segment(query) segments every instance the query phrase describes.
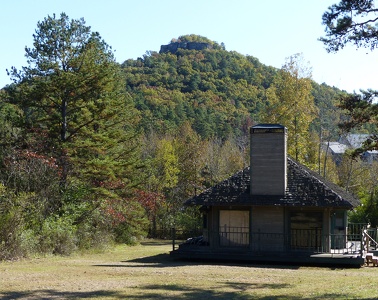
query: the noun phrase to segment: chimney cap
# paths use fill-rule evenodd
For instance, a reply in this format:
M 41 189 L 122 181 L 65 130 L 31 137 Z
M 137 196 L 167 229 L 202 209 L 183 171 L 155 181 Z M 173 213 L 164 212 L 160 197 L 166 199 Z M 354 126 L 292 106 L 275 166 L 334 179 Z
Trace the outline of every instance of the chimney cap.
M 252 127 L 251 128 L 250 133 L 285 133 L 286 131 L 286 127 L 279 124 L 259 124 Z

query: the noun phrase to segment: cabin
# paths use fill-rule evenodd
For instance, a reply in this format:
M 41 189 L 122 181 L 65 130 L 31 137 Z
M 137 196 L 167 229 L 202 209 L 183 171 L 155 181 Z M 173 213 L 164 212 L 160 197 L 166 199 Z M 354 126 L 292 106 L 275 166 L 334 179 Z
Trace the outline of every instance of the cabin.
M 361 248 L 361 236 L 348 233 L 347 212 L 360 204 L 359 200 L 336 185 L 323 179 L 316 173 L 295 161 L 287 155 L 287 128 L 278 124 L 260 124 L 250 128 L 250 167 L 245 168 L 219 184 L 186 201 L 185 205 L 198 206 L 203 215 L 202 237 L 189 239 L 170 252 L 173 257 L 184 259 L 193 259 L 262 262 L 337 264 L 360 266 L 364 263 Z
M 323 143 L 323 149 L 326 153 L 327 155 L 328 151 L 330 153 L 333 160 L 337 167 L 338 166 L 342 163 L 342 161 L 343 157 L 345 153 L 349 148 L 347 145 L 339 143 L 340 142 L 325 142 L 327 143 Z
M 344 155 L 347 150 L 354 150 L 362 147 L 364 142 L 376 134 L 346 134 L 341 136 L 337 142 L 326 142 L 322 144 L 323 149 L 326 153 L 330 153 L 332 158 L 336 165 L 340 165 L 342 161 Z M 371 165 L 374 161 L 378 161 L 378 150 L 371 150 L 361 153 L 360 157 L 364 162 Z

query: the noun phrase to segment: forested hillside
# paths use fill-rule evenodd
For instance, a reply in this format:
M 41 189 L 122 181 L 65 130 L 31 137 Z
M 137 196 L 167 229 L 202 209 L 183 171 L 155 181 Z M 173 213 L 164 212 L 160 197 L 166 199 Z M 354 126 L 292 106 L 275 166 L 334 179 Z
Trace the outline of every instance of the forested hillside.
M 11 67 L 9 74 L 15 83 L 2 88 L 0 95 L 0 133 L 2 146 L 0 150 L 0 260 L 42 253 L 69 254 L 73 251 L 105 247 L 114 242 L 133 243 L 146 236 L 167 236 L 172 226 L 187 232 L 201 223 L 196 209 L 183 209 L 182 204 L 185 200 L 249 165 L 248 131 L 250 126 L 259 122 L 277 122 L 289 127 L 289 153 L 302 162 L 315 169 L 326 168 L 326 163 L 320 165 L 320 138 L 330 138 L 337 135 L 337 123 L 341 113 L 336 104 L 341 90 L 313 82 L 303 66 L 300 55 L 293 55 L 278 69 L 263 65 L 256 58 L 225 50 L 225 46 L 198 35 L 188 35 L 172 40 L 171 47 L 163 47 L 161 53 L 151 52 L 138 59 L 117 64 L 111 49 L 97 32 L 92 32 L 83 19 L 71 21 L 67 15 L 49 16 L 37 24 L 33 47 L 25 49 L 29 64 L 20 70 Z M 188 43 L 199 43 L 199 47 Z
M 145 131 L 151 128 L 160 133 L 174 132 L 184 121 L 189 121 L 196 132 L 203 138 L 217 137 L 224 139 L 232 135 L 240 136 L 246 134 L 250 125 L 260 121 L 260 115 L 268 105 L 266 93 L 278 72 L 275 68 L 260 63 L 258 59 L 252 56 L 245 56 L 233 51 L 225 51 L 224 45 L 220 45 L 204 37 L 193 35 L 187 35 L 172 40 L 171 44 L 180 41 L 181 43 L 190 42 L 206 43 L 210 45 L 211 49 L 197 50 L 178 49 L 175 53 L 167 52 L 163 53 L 151 52 L 136 60 L 127 60 L 121 66 L 125 74 L 128 91 L 133 94 L 136 107 L 143 115 L 140 126 Z M 324 84 L 311 83 L 313 87 L 311 92 L 317 106 L 323 112 L 315 117 L 313 129 L 319 129 L 319 124 L 327 124 L 333 131 L 336 127 L 335 115 L 322 113 L 330 109 L 337 113 L 335 103 L 337 96 L 342 91 Z

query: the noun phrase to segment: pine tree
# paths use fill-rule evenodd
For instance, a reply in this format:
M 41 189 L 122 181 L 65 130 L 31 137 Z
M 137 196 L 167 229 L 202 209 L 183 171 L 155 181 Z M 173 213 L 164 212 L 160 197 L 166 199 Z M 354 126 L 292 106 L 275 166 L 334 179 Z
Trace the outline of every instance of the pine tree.
M 44 154 L 55 158 L 59 167 L 61 177 L 60 182 L 62 191 L 73 181 L 78 182 L 92 191 L 91 197 L 95 208 L 101 207 L 111 198 L 121 202 L 131 195 L 132 188 L 137 184 L 135 174 L 140 166 L 138 158 L 138 149 L 139 139 L 134 130 L 138 117 L 131 98 L 125 92 L 123 74 L 115 60 L 111 47 L 105 43 L 97 32 L 91 32 L 90 27 L 85 25 L 84 19 L 72 20 L 63 12 L 58 19 L 54 14 L 38 23 L 34 38 L 33 48 L 26 48 L 27 66 L 20 71 L 13 67 L 9 73 L 15 84 L 7 88 L 11 101 L 22 107 L 25 113 L 25 124 L 29 129 L 43 131 L 46 135 Z

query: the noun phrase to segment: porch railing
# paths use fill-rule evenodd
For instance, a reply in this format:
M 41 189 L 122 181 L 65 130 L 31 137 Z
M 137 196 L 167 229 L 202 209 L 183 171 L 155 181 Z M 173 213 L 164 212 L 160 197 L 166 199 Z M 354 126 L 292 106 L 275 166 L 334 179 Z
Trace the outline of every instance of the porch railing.
M 247 227 L 231 227 L 221 226 L 219 229 L 219 242 L 220 246 L 237 247 L 248 247 L 249 243 L 249 228 Z
M 249 232 L 244 228 L 229 228 L 228 230 L 210 231 L 206 231 L 204 236 L 193 238 L 184 243 L 200 246 L 228 249 L 243 249 L 254 252 L 306 252 L 321 253 L 344 254 L 360 254 L 363 249 L 362 242 L 362 238 L 361 234 L 322 234 L 321 229 L 291 230 L 288 234 L 281 233 Z M 176 239 L 174 239 L 173 250 L 177 249 Z
M 365 229 L 363 230 L 362 239 L 363 251 L 366 253 L 370 252 L 372 250 L 377 250 L 378 246 L 378 242 L 376 240 L 377 231 L 376 229 L 374 230 Z

